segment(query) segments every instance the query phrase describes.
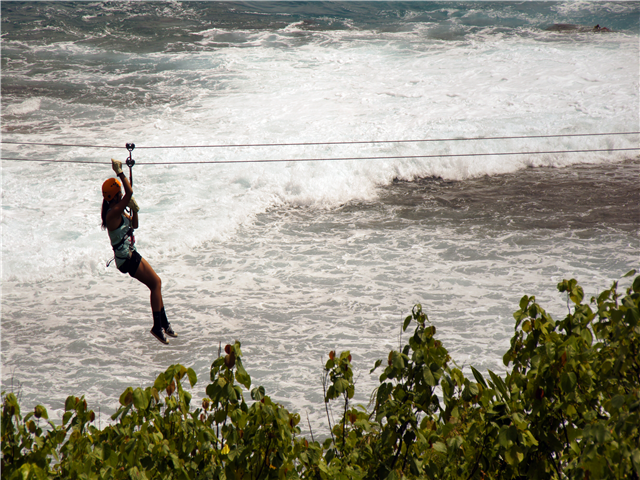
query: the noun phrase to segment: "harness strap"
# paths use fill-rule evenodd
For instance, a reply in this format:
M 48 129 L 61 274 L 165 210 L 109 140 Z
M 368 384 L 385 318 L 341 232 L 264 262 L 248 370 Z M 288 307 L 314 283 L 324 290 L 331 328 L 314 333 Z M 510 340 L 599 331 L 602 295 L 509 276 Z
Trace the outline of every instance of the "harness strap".
M 127 232 L 123 237 L 121 241 L 114 245 L 111 246 L 114 252 L 114 257 L 106 263 L 106 267 L 109 267 L 110 265 L 116 258 L 125 260 L 129 258 L 135 244 L 134 229 L 130 226 Z M 120 248 L 123 245 L 127 238 L 130 238 L 129 255 L 126 257 L 121 257 L 116 254 L 116 250 Z
M 114 251 L 120 248 L 125 242 L 127 238 L 131 238 L 130 251 L 133 244 L 134 246 L 135 240 L 133 234 L 133 228 L 130 227 L 127 232 L 123 237 L 121 241 L 114 245 L 112 245 L 112 247 Z

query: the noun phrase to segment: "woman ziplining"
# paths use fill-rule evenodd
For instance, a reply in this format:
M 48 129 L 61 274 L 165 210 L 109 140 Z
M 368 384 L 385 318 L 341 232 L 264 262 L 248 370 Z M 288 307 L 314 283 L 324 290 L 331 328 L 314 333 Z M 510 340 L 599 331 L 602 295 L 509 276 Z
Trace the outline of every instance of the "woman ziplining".
M 170 343 L 166 336 L 177 337 L 168 320 L 164 308 L 161 290 L 161 279 L 146 260 L 140 256 L 135 247 L 135 240 L 133 236 L 133 230 L 138 228 L 138 214 L 139 208 L 134 198 L 131 185 L 122 170 L 122 162 L 112 159 L 112 168 L 121 181 L 116 178 L 109 178 L 102 184 L 103 201 L 101 213 L 102 221 L 102 228 L 107 230 L 109 235 L 117 268 L 123 273 L 127 273 L 147 286 L 150 290 L 150 298 L 153 317 L 153 327 L 149 332 L 164 344 Z M 127 206 L 130 210 L 130 216 L 124 212 Z M 126 193 L 122 196 L 122 185 Z

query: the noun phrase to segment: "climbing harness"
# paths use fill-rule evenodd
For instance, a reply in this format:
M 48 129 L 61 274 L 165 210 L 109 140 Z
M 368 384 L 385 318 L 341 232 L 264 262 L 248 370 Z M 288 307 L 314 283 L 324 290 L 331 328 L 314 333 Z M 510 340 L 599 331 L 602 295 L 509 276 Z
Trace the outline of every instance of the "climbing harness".
M 106 266 L 109 267 L 112 262 L 116 260 L 116 258 L 123 259 L 127 259 L 131 257 L 131 254 L 134 248 L 135 242 L 134 230 L 130 221 L 128 230 L 120 241 L 116 244 L 112 246 L 114 253 L 114 257 L 107 262 Z M 129 156 L 126 161 L 126 164 L 129 168 L 130 185 L 133 186 L 132 172 L 132 168 L 135 164 L 135 161 L 132 157 L 132 152 L 135 148 L 135 143 L 126 143 L 126 148 L 129 152 Z M 126 258 L 117 256 L 116 251 L 124 244 L 127 239 L 130 239 L 129 248 L 129 253 Z M 133 210 L 129 207 L 127 207 L 129 219 L 133 218 Z
M 109 267 L 111 263 L 117 259 L 126 260 L 130 257 L 134 247 L 135 239 L 133 235 L 133 230 L 130 225 L 127 231 L 119 242 L 115 244 L 112 244 L 112 248 L 114 253 L 114 257 L 107 262 L 106 266 Z M 122 245 L 124 245 L 127 239 L 130 239 L 129 251 L 126 257 L 118 256 L 116 252 L 119 250 Z

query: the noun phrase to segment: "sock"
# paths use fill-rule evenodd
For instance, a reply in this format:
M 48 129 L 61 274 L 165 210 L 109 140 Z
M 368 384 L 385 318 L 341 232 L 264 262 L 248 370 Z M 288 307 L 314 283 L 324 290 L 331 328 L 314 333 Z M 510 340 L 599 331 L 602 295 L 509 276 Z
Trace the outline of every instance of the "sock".
M 163 315 L 164 309 L 159 312 L 153 312 L 154 327 L 152 328 L 157 329 L 162 329 L 163 327 Z
M 160 312 L 158 312 L 161 318 L 161 324 L 162 328 L 167 328 L 169 324 L 165 311 L 164 307 L 163 306 Z

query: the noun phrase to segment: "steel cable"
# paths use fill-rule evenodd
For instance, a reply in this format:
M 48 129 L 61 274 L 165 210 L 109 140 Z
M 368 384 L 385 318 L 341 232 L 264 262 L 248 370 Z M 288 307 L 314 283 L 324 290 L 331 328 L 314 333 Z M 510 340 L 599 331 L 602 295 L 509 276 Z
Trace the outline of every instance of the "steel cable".
M 436 158 L 465 157 L 524 155 L 561 154 L 568 153 L 593 153 L 631 151 L 640 151 L 640 147 L 633 148 L 562 150 L 511 152 L 475 153 L 445 154 L 413 155 L 403 155 L 351 157 L 285 159 L 222 160 L 189 161 L 167 162 L 144 162 L 136 161 L 136 165 L 178 165 L 213 164 L 256 163 L 304 162 L 370 160 L 411 159 Z M 1 161 L 15 161 L 34 162 L 57 163 L 72 163 L 102 165 L 111 164 L 110 162 L 99 162 L 76 160 L 29 159 L 21 158 L 2 158 Z
M 199 148 L 240 148 L 263 147 L 306 146 L 373 144 L 421 143 L 433 142 L 473 141 L 490 140 L 531 139 L 571 137 L 606 136 L 631 135 L 638 135 L 640 132 L 612 132 L 608 133 L 587 133 L 565 134 L 535 135 L 502 136 L 490 137 L 472 137 L 428 139 L 386 140 L 319 142 L 268 143 L 244 144 L 229 144 L 195 145 L 136 146 L 137 149 L 176 149 Z M 82 144 L 50 143 L 30 142 L 2 141 L 0 144 L 61 147 L 90 148 L 115 149 L 123 148 L 121 146 L 92 145 Z

